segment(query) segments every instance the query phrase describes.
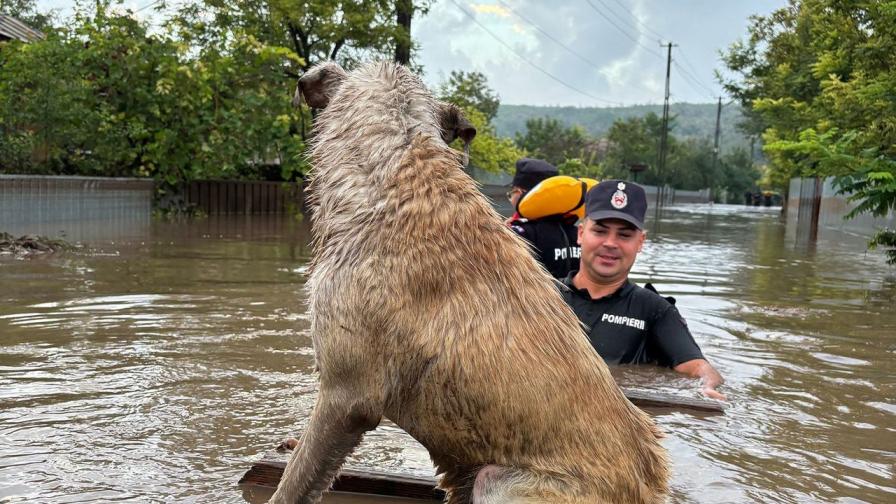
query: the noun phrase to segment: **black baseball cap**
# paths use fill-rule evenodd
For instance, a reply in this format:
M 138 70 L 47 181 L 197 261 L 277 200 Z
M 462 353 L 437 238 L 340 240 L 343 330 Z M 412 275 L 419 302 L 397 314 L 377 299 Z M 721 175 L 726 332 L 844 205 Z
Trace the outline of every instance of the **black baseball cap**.
M 647 205 L 646 193 L 642 187 L 634 183 L 621 180 L 608 180 L 600 182 L 587 192 L 585 199 L 585 213 L 587 218 L 595 221 L 614 218 L 623 220 L 630 223 L 639 229 L 643 229 Z
M 525 190 L 530 190 L 542 181 L 548 178 L 559 175 L 558 169 L 554 166 L 546 161 L 540 159 L 526 158 L 522 158 L 516 162 L 516 172 L 510 185 L 519 187 Z

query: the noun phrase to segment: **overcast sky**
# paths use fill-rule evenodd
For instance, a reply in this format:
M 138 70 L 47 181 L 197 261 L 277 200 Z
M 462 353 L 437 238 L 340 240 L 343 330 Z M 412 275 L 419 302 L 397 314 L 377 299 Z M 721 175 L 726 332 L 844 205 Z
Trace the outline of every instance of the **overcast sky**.
M 484 73 L 504 104 L 599 106 L 662 103 L 667 50 L 659 44 L 673 41 L 671 90 L 672 102 L 711 102 L 722 92 L 713 75 L 713 70 L 720 67 L 719 51 L 745 35 L 750 14 L 766 14 L 786 4 L 785 0 L 436 0 L 427 16 L 414 18 L 411 32 L 421 48 L 416 58 L 423 65 L 427 82 L 435 85 L 453 70 L 478 71 Z M 75 0 L 38 0 L 42 7 L 71 7 Z M 150 4 L 153 0 L 126 0 L 125 5 L 135 10 Z M 151 14 L 153 9 L 144 9 L 141 14 Z

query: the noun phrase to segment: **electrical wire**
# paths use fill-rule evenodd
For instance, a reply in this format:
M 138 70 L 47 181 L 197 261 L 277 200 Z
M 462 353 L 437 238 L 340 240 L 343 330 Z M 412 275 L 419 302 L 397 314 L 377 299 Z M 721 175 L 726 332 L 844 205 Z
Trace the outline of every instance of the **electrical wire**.
M 672 62 L 673 67 L 677 70 L 677 75 L 682 78 L 685 83 L 700 95 L 704 95 L 706 92 L 690 75 L 686 70 L 677 63 L 677 60 Z
M 638 37 L 633 36 L 594 5 L 590 0 L 586 0 L 589 6 L 602 17 L 619 30 L 624 35 L 646 51 L 660 58 L 664 58 L 660 53 L 640 42 Z
M 156 0 L 142 7 L 137 9 L 132 12 L 136 13 L 140 12 L 160 3 L 164 1 L 165 0 Z
M 677 61 L 673 60 L 673 66 L 678 69 L 681 76 L 685 78 L 685 81 L 689 83 L 698 93 L 702 94 L 705 92 L 714 99 L 719 96 L 714 90 L 704 85 L 694 76 L 683 67 Z
M 473 15 L 465 9 L 455 0 L 450 0 L 457 8 L 493 38 L 519 58 L 527 63 L 538 71 L 542 73 L 556 82 L 573 91 L 596 101 L 616 106 L 622 106 L 623 104 L 616 102 L 599 98 L 576 87 L 566 82 L 540 67 L 518 52 L 509 44 L 499 37 L 482 23 Z
M 601 66 L 572 48 L 568 46 L 553 36 L 534 22 L 511 7 L 502 0 L 496 0 L 502 5 L 516 16 L 524 21 L 533 27 L 549 39 L 598 71 L 604 71 Z M 642 91 L 649 93 L 655 93 L 655 90 L 651 90 L 636 84 L 631 84 L 633 85 Z
M 699 73 L 693 64 L 691 64 L 683 49 L 678 49 L 677 54 L 688 68 L 687 72 L 692 80 L 694 84 L 708 91 L 712 97 L 718 96 L 712 89 L 704 84 L 702 80 L 697 77 Z M 631 15 L 631 17 L 637 25 L 661 39 L 665 39 L 666 37 L 654 30 L 644 23 L 627 7 L 619 0 L 614 0 L 615 3 L 620 6 L 623 11 Z M 602 0 L 596 0 L 610 13 L 628 25 L 634 27 L 634 25 L 626 18 L 620 15 Z M 686 71 L 682 68 L 678 68 L 684 73 Z M 593 9 L 595 6 L 588 0 Z
M 690 60 L 687 57 L 684 52 L 685 51 L 680 51 L 678 55 L 692 73 L 695 75 L 699 74 L 699 71 L 697 71 L 695 66 L 691 64 Z
M 698 85 L 705 90 L 708 91 L 713 98 L 717 98 L 721 92 L 714 86 L 707 86 L 704 81 L 697 76 L 699 73 L 694 65 L 690 63 L 690 60 L 688 59 L 684 50 L 680 49 L 677 54 L 681 60 L 688 68 L 686 69 L 680 66 L 679 67 L 680 70 L 687 73 L 694 81 Z
M 626 12 L 630 14 L 637 24 L 647 31 L 650 32 L 661 40 L 666 39 L 665 36 L 652 29 L 647 25 L 640 20 L 632 11 L 619 0 L 614 0 L 614 2 L 622 8 L 624 12 Z M 601 4 L 605 5 L 606 8 L 612 12 L 610 8 L 604 4 L 602 0 L 598 0 Z
M 515 15 L 527 23 L 532 26 L 546 37 L 553 41 L 586 63 L 594 67 L 599 69 L 599 65 L 562 42 L 551 35 L 535 23 L 512 8 L 502 0 L 496 0 Z

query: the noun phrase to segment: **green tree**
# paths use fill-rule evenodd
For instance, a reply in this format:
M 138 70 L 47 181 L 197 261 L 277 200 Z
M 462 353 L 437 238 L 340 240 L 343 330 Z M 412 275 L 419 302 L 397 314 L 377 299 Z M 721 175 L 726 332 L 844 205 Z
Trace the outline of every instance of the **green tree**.
M 411 24 L 414 13 L 418 10 L 426 11 L 428 4 L 415 6 L 413 0 L 395 0 L 395 7 L 396 31 L 394 37 L 395 52 L 394 61 L 404 65 L 409 65 L 411 61 L 412 50 L 414 49 L 414 44 L 411 35 Z
M 664 180 L 675 188 L 687 190 L 697 190 L 707 188 L 714 190 L 719 180 L 717 163 L 714 168 L 712 146 L 708 139 L 696 139 L 692 138 L 682 141 L 670 137 L 670 152 L 667 160 L 666 173 Z
M 508 171 L 513 169 L 517 160 L 526 156 L 526 152 L 518 148 L 510 138 L 497 136 L 494 128 L 482 112 L 474 108 L 463 108 L 464 112 L 467 118 L 477 130 L 477 134 L 470 147 L 470 164 L 477 167 L 491 172 Z M 459 140 L 455 142 L 455 148 L 463 148 Z
M 606 175 L 611 178 L 629 178 L 631 164 L 645 164 L 649 166 L 648 170 L 639 175 L 639 182 L 647 184 L 655 184 L 658 180 L 657 165 L 659 141 L 662 125 L 662 121 L 656 114 L 651 112 L 642 117 L 633 117 L 626 119 L 618 119 L 613 122 L 607 134 L 609 144 L 607 154 L 602 163 Z M 675 143 L 670 134 L 670 146 Z
M 499 105 L 497 96 L 488 84 L 484 75 L 477 73 L 468 74 L 458 71 L 451 71 L 451 78 L 437 86 L 437 95 L 440 100 L 457 105 L 463 110 L 466 117 L 477 130 L 477 135 L 470 148 L 470 165 L 493 172 L 510 170 L 515 166 L 515 162 L 526 155 L 525 151 L 518 148 L 511 139 L 498 136 L 490 120 Z M 454 143 L 457 148 L 462 148 L 459 140 Z
M 163 33 L 150 34 L 147 26 L 130 16 L 112 13 L 108 3 L 98 2 L 94 14 L 77 13 L 70 25 L 33 44 L 9 44 L 0 55 L 0 168 L 5 171 L 153 177 L 170 187 L 192 178 L 254 176 L 258 166 L 276 160 L 288 177 L 301 168 L 301 158 L 296 155 L 302 144 L 293 133 L 299 115 L 287 102 L 292 83 L 281 74 L 285 62 L 299 60 L 289 49 L 267 46 L 248 33 L 205 46 L 199 51 Z
M 415 48 L 409 33 L 411 18 L 414 14 L 426 14 L 432 0 L 304 0 L 244 0 L 237 2 L 221 0 L 203 0 L 181 7 L 174 21 L 181 29 L 183 38 L 202 46 L 207 40 L 230 37 L 235 33 L 250 33 L 267 46 L 290 47 L 299 58 L 290 73 L 297 77 L 295 70 L 304 71 L 317 63 L 334 59 L 346 68 L 352 68 L 360 62 L 375 58 L 393 58 L 410 61 Z
M 726 191 L 729 196 L 729 201 L 743 202 L 742 195 L 747 191 L 752 191 L 760 177 L 759 171 L 755 166 L 746 149 L 739 147 L 723 156 L 719 164 L 718 180 L 716 186 L 719 189 Z
M 529 152 L 535 157 L 543 159 L 555 165 L 559 165 L 570 159 L 578 159 L 589 166 L 596 161 L 597 153 L 594 147 L 595 143 L 580 126 L 566 126 L 557 119 L 547 118 L 534 118 L 526 121 L 526 135 L 516 134 L 516 142 L 519 147 Z
M 225 45 L 233 43 L 234 38 L 248 33 L 266 47 L 290 48 L 298 58 L 283 65 L 281 69 L 283 75 L 295 79 L 312 66 L 322 61 L 333 60 L 350 70 L 360 62 L 376 58 L 384 59 L 393 58 L 402 63 L 411 62 L 416 46 L 410 38 L 411 19 L 416 14 L 426 14 L 432 0 L 304 0 L 244 0 L 237 2 L 218 0 L 202 0 L 182 6 L 168 24 L 179 40 L 192 47 L 204 48 L 210 45 Z M 297 131 L 304 142 L 307 137 L 310 111 L 306 109 L 301 115 Z
M 896 3 L 889 1 L 791 0 L 788 6 L 765 16 L 753 16 L 747 39 L 734 44 L 723 57 L 726 66 L 736 74 L 735 78 L 725 82 L 725 86 L 749 111 L 751 120 L 747 126 L 762 134 L 770 164 L 770 179 L 782 184 L 794 176 L 841 176 L 839 187 L 844 191 L 855 191 L 856 211 L 881 215 L 882 209 L 892 208 L 896 192 L 890 190 L 890 181 L 896 174 L 896 70 L 892 63 L 896 47 Z M 885 231 L 878 243 L 885 244 L 896 238 Z
M 498 95 L 488 86 L 487 79 L 484 74 L 477 72 L 451 71 L 449 78 L 438 86 L 438 93 L 444 100 L 455 104 L 465 109 L 474 108 L 482 112 L 490 123 L 496 116 L 500 103 Z
M 571 158 L 573 159 L 568 159 L 556 166 L 561 175 L 566 175 L 574 177 L 586 177 L 598 180 L 605 178 L 604 172 L 599 164 L 588 164 L 578 158 Z

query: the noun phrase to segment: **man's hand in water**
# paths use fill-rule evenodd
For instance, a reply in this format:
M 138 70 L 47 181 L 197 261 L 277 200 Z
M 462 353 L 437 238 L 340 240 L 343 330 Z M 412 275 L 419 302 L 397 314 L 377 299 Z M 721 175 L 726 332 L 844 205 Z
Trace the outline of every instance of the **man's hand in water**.
M 706 397 L 719 400 L 727 400 L 725 395 L 715 389 L 725 382 L 722 377 L 709 362 L 704 359 L 694 359 L 675 366 L 674 370 L 688 376 L 701 379 L 703 386 L 701 391 Z

